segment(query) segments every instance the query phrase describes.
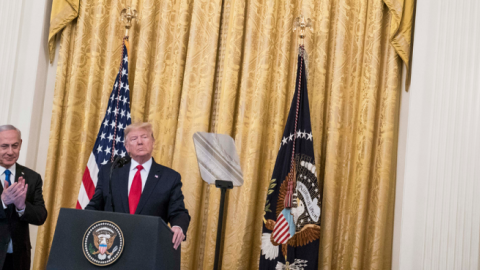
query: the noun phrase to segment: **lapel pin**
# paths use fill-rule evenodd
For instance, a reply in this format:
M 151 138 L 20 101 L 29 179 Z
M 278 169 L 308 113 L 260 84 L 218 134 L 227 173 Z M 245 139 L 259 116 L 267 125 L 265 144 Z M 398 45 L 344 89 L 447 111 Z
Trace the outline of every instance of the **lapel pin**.
M 158 178 L 158 175 L 155 175 L 155 178 Z

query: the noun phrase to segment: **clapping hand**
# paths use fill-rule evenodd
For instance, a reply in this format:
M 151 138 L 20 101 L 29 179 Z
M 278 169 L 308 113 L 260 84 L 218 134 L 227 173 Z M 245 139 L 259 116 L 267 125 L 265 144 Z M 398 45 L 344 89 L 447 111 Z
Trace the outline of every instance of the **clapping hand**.
M 16 205 L 17 210 L 24 210 L 25 208 L 26 195 L 28 188 L 28 184 L 25 184 L 25 179 L 21 176 L 20 175 L 18 182 L 20 191 L 19 192 L 14 201 L 15 207 Z
M 25 207 L 25 203 L 26 195 L 28 188 L 28 184 L 25 184 L 25 181 L 23 177 L 19 177 L 18 182 L 16 182 L 9 186 L 8 182 L 5 182 L 5 186 L 3 191 L 1 195 L 1 199 L 5 205 L 15 204 L 16 208 L 19 210 L 23 210 Z

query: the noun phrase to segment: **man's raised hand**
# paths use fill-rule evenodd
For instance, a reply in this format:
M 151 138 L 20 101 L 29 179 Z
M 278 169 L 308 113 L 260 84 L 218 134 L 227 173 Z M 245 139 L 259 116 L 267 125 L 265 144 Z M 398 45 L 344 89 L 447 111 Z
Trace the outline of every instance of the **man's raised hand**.
M 26 195 L 28 188 L 28 184 L 25 184 L 25 181 L 23 177 L 21 176 L 18 181 L 19 187 L 19 191 L 17 194 L 17 195 L 14 200 L 14 203 L 18 211 L 19 210 L 24 210 L 25 208 Z
M 3 191 L 1 195 L 1 199 L 5 205 L 9 205 L 13 203 L 14 203 L 15 198 L 17 197 L 20 191 L 18 183 L 16 182 L 11 185 L 7 184 L 9 183 L 5 181 L 5 186 Z

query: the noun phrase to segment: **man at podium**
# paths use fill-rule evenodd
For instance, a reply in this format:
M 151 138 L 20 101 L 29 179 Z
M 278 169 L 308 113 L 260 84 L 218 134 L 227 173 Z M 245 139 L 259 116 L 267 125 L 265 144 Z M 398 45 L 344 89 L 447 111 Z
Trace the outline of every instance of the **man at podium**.
M 112 196 L 115 212 L 145 215 L 158 216 L 171 225 L 171 229 L 174 234 L 172 241 L 175 250 L 185 238 L 190 221 L 190 217 L 184 203 L 184 197 L 181 189 L 182 185 L 180 173 L 155 162 L 152 157 L 153 146 L 155 141 L 150 123 L 137 123 L 127 126 L 124 132 L 125 136 L 125 146 L 131 160 L 120 168 L 114 168 L 112 175 L 111 192 L 109 194 L 109 182 L 112 163 L 104 166 L 99 171 L 97 184 L 94 195 L 85 209 L 89 210 L 112 211 L 110 196 Z

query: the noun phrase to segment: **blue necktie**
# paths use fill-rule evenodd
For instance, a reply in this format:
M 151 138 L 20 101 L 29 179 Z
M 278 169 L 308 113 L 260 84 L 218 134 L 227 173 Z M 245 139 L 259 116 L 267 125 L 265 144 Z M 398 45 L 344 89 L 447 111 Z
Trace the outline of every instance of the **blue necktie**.
M 5 179 L 8 183 L 10 187 L 11 184 L 10 177 L 11 173 L 12 172 L 7 169 L 4 173 L 5 173 Z

